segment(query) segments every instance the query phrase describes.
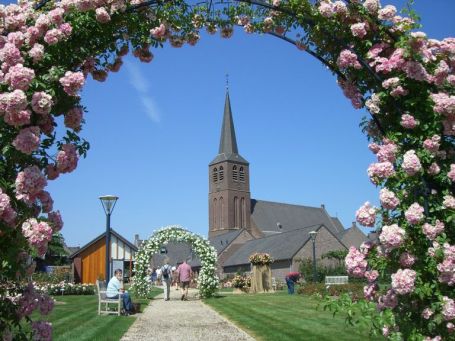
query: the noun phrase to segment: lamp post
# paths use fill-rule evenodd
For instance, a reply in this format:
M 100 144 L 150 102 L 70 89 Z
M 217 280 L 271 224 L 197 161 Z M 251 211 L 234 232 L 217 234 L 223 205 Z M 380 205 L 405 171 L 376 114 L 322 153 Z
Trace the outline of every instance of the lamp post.
M 313 249 L 313 282 L 316 282 L 317 280 L 316 262 L 315 244 L 316 237 L 318 232 L 316 231 L 310 231 L 309 234 L 312 241 Z
M 106 215 L 106 274 L 105 279 L 107 284 L 110 278 L 109 274 L 110 270 L 110 217 L 113 210 L 118 199 L 118 197 L 113 195 L 106 195 L 98 197 L 100 200 Z

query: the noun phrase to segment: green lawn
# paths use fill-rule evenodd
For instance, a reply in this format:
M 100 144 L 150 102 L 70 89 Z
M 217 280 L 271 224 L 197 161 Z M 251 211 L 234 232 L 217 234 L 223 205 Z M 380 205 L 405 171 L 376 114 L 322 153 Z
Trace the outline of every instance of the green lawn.
M 98 316 L 98 295 L 88 296 L 58 296 L 54 297 L 57 301 L 52 312 L 47 318 L 53 325 L 53 341 L 64 340 L 91 340 L 98 340 L 102 341 L 119 340 L 132 324 L 136 318 L 135 315 L 130 316 L 104 315 Z M 138 299 L 133 297 L 133 302 L 137 302 L 141 303 L 141 311 L 148 303 L 149 299 Z M 154 297 L 163 291 L 160 289 L 154 289 L 151 293 L 150 297 Z
M 302 340 L 335 341 L 374 340 L 383 340 L 383 338 L 374 338 L 369 336 L 366 328 L 352 327 L 346 324 L 344 318 L 338 315 L 334 318 L 330 312 L 323 310 L 322 306 L 317 309 L 317 305 L 320 301 L 312 297 L 305 297 L 301 295 L 289 295 L 284 291 L 273 294 L 232 294 L 221 296 L 203 300 L 210 306 L 244 330 L 259 340 L 267 341 Z

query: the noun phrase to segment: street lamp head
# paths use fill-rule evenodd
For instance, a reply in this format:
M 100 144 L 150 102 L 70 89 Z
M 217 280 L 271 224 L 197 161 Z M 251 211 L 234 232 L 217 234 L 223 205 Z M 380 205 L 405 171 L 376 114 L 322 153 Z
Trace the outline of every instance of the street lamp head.
M 99 198 L 102 204 L 104 210 L 107 215 L 110 215 L 112 212 L 119 197 L 112 195 L 103 195 L 105 196 L 100 196 Z
M 318 233 L 319 232 L 312 230 L 314 231 L 309 232 L 310 237 L 313 242 L 314 242 Z

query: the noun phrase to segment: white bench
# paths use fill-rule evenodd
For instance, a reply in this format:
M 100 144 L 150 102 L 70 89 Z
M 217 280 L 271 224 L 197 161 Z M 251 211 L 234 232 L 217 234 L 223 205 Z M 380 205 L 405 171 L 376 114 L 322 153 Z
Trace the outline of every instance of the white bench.
M 98 306 L 98 315 L 103 314 L 116 314 L 119 316 L 121 315 L 122 299 L 120 294 L 118 298 L 108 298 L 106 295 L 106 282 L 97 280 L 96 282 L 98 294 L 99 303 Z M 109 304 L 116 304 L 118 309 L 114 310 L 110 310 L 109 308 Z
M 332 285 L 340 285 L 347 284 L 348 282 L 348 276 L 326 276 L 325 279 L 325 283 L 326 287 L 328 287 Z

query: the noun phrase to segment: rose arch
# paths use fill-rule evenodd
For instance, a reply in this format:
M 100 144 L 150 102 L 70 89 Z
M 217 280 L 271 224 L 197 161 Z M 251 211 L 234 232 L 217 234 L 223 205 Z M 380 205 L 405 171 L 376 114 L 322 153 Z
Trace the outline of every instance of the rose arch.
M 376 229 L 378 239 L 357 249 L 351 249 L 346 260 L 349 274 L 366 280 L 364 309 L 380 311 L 374 314 L 372 329 L 394 339 L 451 338 L 455 331 L 455 218 L 454 184 L 455 180 L 454 142 L 455 130 L 455 39 L 433 40 L 415 29 L 419 28 L 416 18 L 399 16 L 394 6 L 381 6 L 379 0 L 313 1 L 306 0 L 240 1 L 216 3 L 212 1 L 190 4 L 180 0 L 73 0 L 27 1 L 0 7 L 0 134 L 1 138 L 0 173 L 0 332 L 5 339 L 27 337 L 18 322 L 39 308 L 44 315 L 52 308 L 52 301 L 23 280 L 34 269 L 27 260 L 30 253 L 43 255 L 53 232 L 59 231 L 63 224 L 59 212 L 54 210 L 51 196 L 45 189 L 48 182 L 76 168 L 79 157 L 86 155 L 90 144 L 79 136 L 85 110 L 78 95 L 88 76 L 101 82 L 122 66 L 122 59 L 130 50 L 142 62 L 153 61 L 152 51 L 168 43 L 174 47 L 197 44 L 201 29 L 228 39 L 234 32 L 234 25 L 241 26 L 248 33 L 267 33 L 296 45 L 298 49 L 314 56 L 334 74 L 343 92 L 356 109 L 364 108 L 371 114 L 361 124 L 370 142 L 369 147 L 378 160 L 367 168 L 372 184 L 380 187 L 380 207 L 373 207 L 367 202 L 356 212 L 357 219 L 362 225 Z M 49 335 L 50 325 L 46 322 L 31 322 L 35 337 L 44 339 Z M 55 130 L 58 123 L 67 129 Z
M 218 278 L 215 273 L 217 260 L 217 252 L 207 239 L 205 239 L 198 235 L 184 229 L 179 226 L 167 226 L 155 232 L 140 248 L 136 255 L 132 288 L 136 293 L 142 296 L 147 296 L 151 288 L 148 271 L 151 259 L 154 254 L 159 253 L 162 246 L 171 241 L 188 243 L 200 260 L 201 264 L 201 269 L 198 275 L 197 280 L 200 297 L 211 297 L 218 287 Z

